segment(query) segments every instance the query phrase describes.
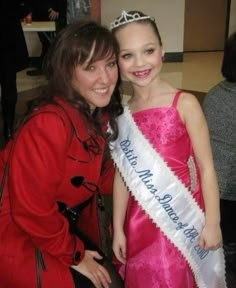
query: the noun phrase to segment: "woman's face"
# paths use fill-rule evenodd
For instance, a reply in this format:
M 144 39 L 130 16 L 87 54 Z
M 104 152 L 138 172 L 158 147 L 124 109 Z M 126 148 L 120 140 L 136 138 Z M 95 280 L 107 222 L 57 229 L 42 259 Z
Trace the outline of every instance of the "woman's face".
M 83 64 L 77 66 L 73 72 L 72 79 L 72 83 L 73 87 L 85 100 L 89 105 L 92 111 L 97 107 L 106 107 L 109 103 L 114 89 L 118 78 L 118 70 L 115 56 L 109 57 L 99 60 L 88 65 L 89 60 Z

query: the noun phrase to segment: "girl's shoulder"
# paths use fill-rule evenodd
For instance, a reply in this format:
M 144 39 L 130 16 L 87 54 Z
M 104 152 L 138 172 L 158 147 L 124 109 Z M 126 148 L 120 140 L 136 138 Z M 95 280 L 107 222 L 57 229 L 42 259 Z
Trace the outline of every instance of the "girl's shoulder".
M 186 124 L 187 119 L 191 119 L 193 116 L 202 114 L 202 109 L 200 103 L 195 95 L 191 93 L 184 91 L 180 91 L 178 99 L 175 104 L 176 109 L 177 109 L 180 116 L 183 122 Z
M 180 109 L 182 107 L 184 109 L 189 109 L 189 108 L 194 106 L 195 107 L 200 107 L 200 105 L 199 101 L 195 95 L 191 93 L 184 91 L 179 91 L 179 95 L 177 103 L 177 105 Z

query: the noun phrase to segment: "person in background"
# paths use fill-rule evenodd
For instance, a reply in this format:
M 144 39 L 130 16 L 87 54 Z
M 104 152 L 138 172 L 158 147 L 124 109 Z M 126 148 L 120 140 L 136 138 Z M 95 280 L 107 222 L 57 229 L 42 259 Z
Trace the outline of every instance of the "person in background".
M 228 288 L 236 288 L 236 220 L 235 222 L 236 214 L 236 31 L 225 41 L 223 58 L 221 70 L 222 74 L 225 79 L 213 87 L 207 94 L 203 102 L 203 108 L 208 124 L 213 155 L 218 181 L 220 193 L 221 223 L 221 226 L 223 238 L 223 244 L 226 260 L 226 277 Z
M 108 143 L 118 135 L 118 128 L 115 118 L 123 112 L 119 90 L 117 59 L 119 48 L 115 39 L 108 29 L 94 22 L 77 22 L 66 27 L 60 32 L 50 48 L 45 65 L 45 73 L 48 78 L 48 82 L 40 97 L 35 98 L 11 140 L 0 154 L 0 163 L 6 165 L 0 169 L 2 176 L 1 190 L 2 194 L 0 216 L 0 271 L 1 287 L 27 288 L 38 287 L 46 288 L 51 287 L 64 288 L 85 287 L 78 279 L 84 279 L 78 275 L 86 276 L 96 288 L 108 287 L 111 279 L 106 269 L 96 261 L 102 258 L 97 251 L 86 248 L 84 240 L 71 232 L 65 214 L 71 213 L 79 230 L 99 247 L 100 243 L 98 213 L 97 209 L 102 209 L 99 204 L 100 193 L 111 193 L 114 170 L 109 157 Z M 111 128 L 109 134 L 107 130 L 108 121 Z M 77 208 L 83 206 L 79 213 L 77 218 Z
M 119 69 L 122 78 L 131 83 L 133 90 L 132 96 L 124 108 L 124 113 L 118 117 L 119 138 L 111 144 L 111 154 L 117 166 L 114 182 L 113 207 L 114 211 L 113 218 L 114 233 L 113 248 L 115 255 L 122 264 L 121 271 L 124 275 L 125 287 L 130 288 L 183 287 L 187 288 L 200 287 L 217 288 L 225 288 L 224 269 L 224 258 L 221 246 L 222 237 L 220 228 L 219 195 L 206 121 L 199 103 L 194 95 L 178 90 L 160 77 L 164 54 L 162 42 L 155 20 L 151 17 L 139 11 L 123 12 L 109 27 L 119 43 L 120 50 L 118 62 Z
M 67 20 L 67 24 L 70 24 L 74 22 L 75 21 L 81 20 L 89 17 L 90 15 L 90 1 L 88 0 L 67 0 L 67 12 L 66 16 Z
M 1 31 L 0 54 L 0 74 L 1 96 L 1 101 L 3 124 L 3 134 L 6 142 L 11 137 L 14 125 L 16 102 L 17 104 L 17 88 L 16 77 L 17 73 L 27 67 L 28 63 L 28 52 L 20 20 L 29 13 L 30 7 L 27 1 L 22 1 L 14 0 L 10 2 L 5 0 L 0 5 L 5 8 L 0 10 L 0 27 Z
M 56 34 L 63 28 L 66 26 L 66 18 L 67 0 L 32 0 L 32 21 L 55 21 L 56 29 Z M 27 71 L 27 75 L 32 76 L 37 76 L 43 74 L 42 67 L 44 59 L 51 44 L 51 38 L 49 34 L 50 32 L 38 32 L 38 36 L 41 44 L 41 53 L 37 64 L 35 69 Z

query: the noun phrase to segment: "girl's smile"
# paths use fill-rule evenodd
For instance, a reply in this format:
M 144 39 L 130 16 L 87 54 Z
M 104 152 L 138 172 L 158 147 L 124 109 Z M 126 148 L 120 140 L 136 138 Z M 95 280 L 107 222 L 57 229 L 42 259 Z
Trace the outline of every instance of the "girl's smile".
M 133 72 L 133 75 L 137 78 L 144 78 L 148 77 L 151 73 L 152 69 L 144 69 L 146 70 L 138 71 Z

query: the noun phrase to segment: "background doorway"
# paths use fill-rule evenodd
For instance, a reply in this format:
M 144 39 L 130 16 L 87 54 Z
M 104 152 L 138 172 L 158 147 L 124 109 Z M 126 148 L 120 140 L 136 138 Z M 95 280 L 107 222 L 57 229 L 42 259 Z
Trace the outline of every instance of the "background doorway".
M 224 42 L 228 34 L 229 18 L 230 0 L 185 0 L 185 10 L 184 33 L 184 52 L 197 51 L 219 51 L 223 50 L 224 46 Z

